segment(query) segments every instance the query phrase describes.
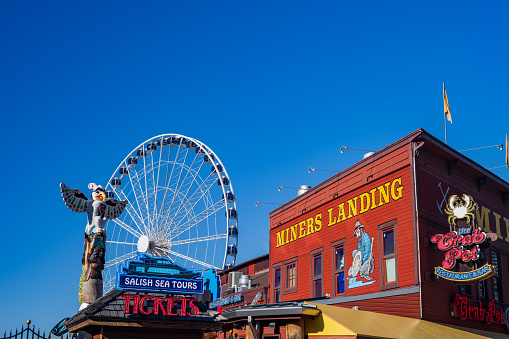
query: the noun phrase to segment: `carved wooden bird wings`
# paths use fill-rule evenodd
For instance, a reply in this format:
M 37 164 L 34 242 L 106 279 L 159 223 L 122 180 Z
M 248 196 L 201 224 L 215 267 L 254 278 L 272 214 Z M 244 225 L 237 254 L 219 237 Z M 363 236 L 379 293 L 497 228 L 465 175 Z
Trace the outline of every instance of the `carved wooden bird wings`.
M 92 201 L 88 200 L 87 196 L 84 193 L 77 189 L 72 189 L 68 187 L 63 183 L 61 183 L 60 186 L 63 199 L 66 205 L 71 211 L 79 213 L 86 212 L 91 212 L 92 206 Z M 108 198 L 103 201 L 102 204 L 104 208 L 104 213 L 103 217 L 107 219 L 114 219 L 119 217 L 123 212 L 128 202 L 127 200 L 123 201 L 119 201 L 113 198 Z

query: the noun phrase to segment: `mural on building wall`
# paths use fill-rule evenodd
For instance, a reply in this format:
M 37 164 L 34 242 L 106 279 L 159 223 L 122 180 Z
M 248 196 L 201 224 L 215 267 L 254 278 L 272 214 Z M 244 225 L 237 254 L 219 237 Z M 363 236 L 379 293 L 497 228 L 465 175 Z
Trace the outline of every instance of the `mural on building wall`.
M 356 222 L 353 236 L 357 237 L 358 247 L 352 251 L 352 258 L 353 256 L 352 265 L 348 271 L 348 289 L 374 284 L 375 280 L 370 276 L 373 272 L 375 267 L 375 262 L 372 251 L 374 238 L 370 238 L 369 234 L 364 230 L 365 226 L 358 219 Z M 361 280 L 356 280 L 358 275 Z

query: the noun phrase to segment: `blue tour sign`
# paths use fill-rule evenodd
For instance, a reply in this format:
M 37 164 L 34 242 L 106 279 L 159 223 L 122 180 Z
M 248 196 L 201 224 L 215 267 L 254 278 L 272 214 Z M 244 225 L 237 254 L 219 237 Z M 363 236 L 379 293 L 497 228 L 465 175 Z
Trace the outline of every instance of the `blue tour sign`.
M 137 259 L 127 261 L 125 266 L 117 274 L 117 289 L 122 290 L 184 294 L 203 294 L 204 283 L 200 273 L 192 272 L 173 263 L 170 259 L 163 257 L 153 257 L 146 254 L 139 254 Z

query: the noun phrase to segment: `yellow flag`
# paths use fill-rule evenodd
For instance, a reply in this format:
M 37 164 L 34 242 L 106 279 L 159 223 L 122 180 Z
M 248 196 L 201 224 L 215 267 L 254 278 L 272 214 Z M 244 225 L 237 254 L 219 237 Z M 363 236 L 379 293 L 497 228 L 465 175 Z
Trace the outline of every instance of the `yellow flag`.
M 445 88 L 445 84 L 444 83 L 443 91 L 444 109 L 444 113 L 446 116 L 448 121 L 449 120 L 452 124 L 452 118 L 449 106 L 447 95 Z

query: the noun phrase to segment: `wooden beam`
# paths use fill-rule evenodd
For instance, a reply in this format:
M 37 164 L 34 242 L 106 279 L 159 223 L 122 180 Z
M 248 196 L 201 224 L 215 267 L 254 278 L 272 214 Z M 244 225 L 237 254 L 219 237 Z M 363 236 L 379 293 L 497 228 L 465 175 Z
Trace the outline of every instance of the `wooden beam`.
M 188 321 L 182 320 L 173 322 L 163 321 L 118 321 L 112 320 L 110 321 L 88 319 L 69 328 L 69 332 L 77 332 L 86 328 L 95 326 L 114 327 L 146 328 L 172 329 L 179 329 L 183 330 L 188 329 L 201 329 L 208 330 L 212 328 L 220 329 L 222 325 L 208 322 Z
M 481 191 L 481 187 L 487 183 L 488 179 L 488 177 L 486 176 L 482 177 L 478 177 L 477 180 L 478 192 L 480 192 Z
M 508 201 L 509 199 L 509 192 L 504 192 L 503 195 L 503 199 L 502 197 L 503 203 L 503 205 L 506 206 L 506 201 Z
M 457 159 L 453 159 L 455 160 L 449 160 L 447 166 L 448 164 L 448 176 L 451 176 L 452 174 L 453 169 L 458 166 L 459 160 Z

